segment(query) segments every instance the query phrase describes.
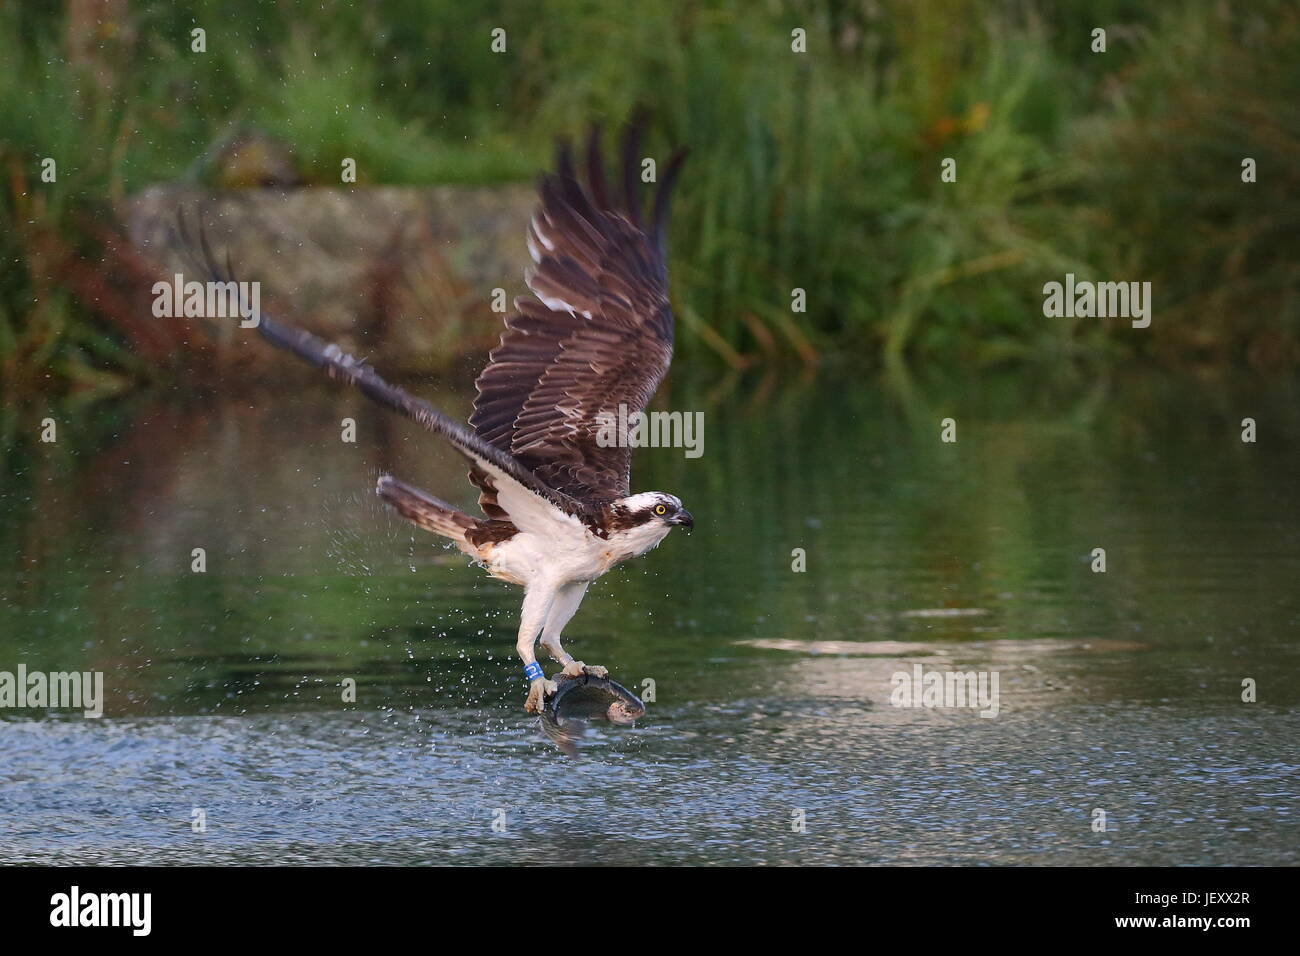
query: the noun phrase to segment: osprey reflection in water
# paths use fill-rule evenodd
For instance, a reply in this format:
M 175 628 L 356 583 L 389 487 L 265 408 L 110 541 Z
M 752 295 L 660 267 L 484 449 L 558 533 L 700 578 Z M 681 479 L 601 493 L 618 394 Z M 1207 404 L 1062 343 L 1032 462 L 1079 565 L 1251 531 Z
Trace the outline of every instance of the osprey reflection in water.
M 377 494 L 418 527 L 451 540 L 494 577 L 525 588 L 517 645 L 530 685 L 525 707 L 536 714 L 555 688 L 535 659 L 538 638 L 568 676 L 604 676 L 607 669 L 578 662 L 561 646 L 561 635 L 592 582 L 619 563 L 654 549 L 675 526 L 692 526 L 693 518 L 675 495 L 657 492 L 631 493 L 629 444 L 597 440 L 603 422 L 620 408 L 643 411 L 670 366 L 674 322 L 668 299 L 665 246 L 669 193 L 685 153 L 672 157 L 654 200 L 649 223 L 643 221 L 638 186 L 638 134 L 634 125 L 624 137 L 620 188 L 611 188 L 604 175 L 598 130 L 593 130 L 586 146 L 586 183 L 579 181 L 567 143 L 560 145 L 556 172 L 541 178 L 539 207 L 530 224 L 527 246 L 536 265 L 524 275 L 533 295 L 518 298 L 499 343 L 476 382 L 478 392 L 468 429 L 378 376 L 373 370 L 316 336 L 263 315 L 257 329 L 265 337 L 443 437 L 468 460 L 484 517 L 475 517 L 388 475 L 378 479 Z M 199 238 L 208 272 L 230 282 L 229 269 L 220 270 L 203 234 Z

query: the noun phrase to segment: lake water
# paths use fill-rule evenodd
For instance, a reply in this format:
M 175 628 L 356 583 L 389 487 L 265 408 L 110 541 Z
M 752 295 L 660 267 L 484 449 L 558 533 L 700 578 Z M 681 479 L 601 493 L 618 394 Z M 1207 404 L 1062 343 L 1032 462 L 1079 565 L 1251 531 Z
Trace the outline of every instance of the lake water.
M 425 433 L 338 389 L 272 382 L 235 397 L 152 394 L 110 404 L 4 411 L 0 504 L 0 670 L 103 671 L 106 715 L 96 721 L 69 710 L 0 710 L 0 863 L 477 863 L 1300 864 L 1300 597 L 1300 391 L 1295 382 L 1164 376 L 1147 369 L 1113 377 L 994 373 L 966 380 L 902 381 L 867 378 L 676 380 L 662 407 L 705 412 L 704 455 L 691 461 L 672 448 L 639 451 L 632 486 L 678 493 L 697 525 L 595 585 L 566 633 L 567 648 L 633 689 L 655 688 L 647 716 L 633 729 L 592 726 L 577 758 L 563 757 L 522 710 L 525 688 L 513 650 L 519 594 L 386 512 L 371 493 L 376 475 L 387 471 L 468 507 L 474 502 L 460 460 Z M 894 674 L 921 671 L 997 674 L 998 710 L 893 707 Z M 431 385 L 423 394 L 462 417 L 470 396 Z M 33 440 L 46 414 L 60 422 L 56 444 Z M 342 418 L 357 420 L 357 442 L 340 441 Z M 1241 442 L 1242 418 L 1256 419 L 1258 441 Z M 954 418 L 957 442 L 940 441 L 941 419 Z M 206 573 L 191 571 L 192 549 L 206 549 Z M 357 702 L 342 702 L 344 679 L 357 681 Z M 1093 572 L 1093 548 L 1105 548 L 1106 573 Z M 1243 679 L 1255 681 L 1257 701 L 1243 703 Z

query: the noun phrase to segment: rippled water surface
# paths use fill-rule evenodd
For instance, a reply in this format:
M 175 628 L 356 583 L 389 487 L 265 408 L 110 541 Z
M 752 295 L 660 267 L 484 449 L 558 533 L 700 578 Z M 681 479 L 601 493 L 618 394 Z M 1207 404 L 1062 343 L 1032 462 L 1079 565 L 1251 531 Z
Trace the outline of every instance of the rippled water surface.
M 0 861 L 89 862 L 1258 864 L 1299 862 L 1300 616 L 1300 394 L 1292 383 L 1165 380 L 1146 374 L 1110 382 L 998 376 L 959 382 L 677 382 L 662 407 L 705 411 L 704 456 L 646 449 L 637 456 L 633 487 L 676 492 L 697 517 L 696 529 L 597 583 L 566 633 L 566 646 L 633 689 L 655 688 L 647 717 L 633 730 L 593 726 L 576 760 L 560 755 L 521 709 L 525 688 L 512 652 L 519 595 L 385 512 L 370 493 L 376 474 L 390 472 L 470 507 L 462 464 L 424 433 L 337 391 L 275 384 L 235 398 L 151 396 L 106 407 L 6 411 L 0 510 L 0 669 L 102 670 L 108 699 L 99 721 L 64 710 L 0 710 Z M 998 714 L 892 706 L 893 676 L 923 670 L 989 672 L 999 679 Z M 49 413 L 62 423 L 54 446 L 29 440 Z M 462 415 L 468 396 L 429 388 L 427 396 Z M 358 421 L 356 444 L 339 441 L 342 418 Z M 1239 440 L 1245 416 L 1257 419 L 1258 442 Z M 957 442 L 938 440 L 945 417 L 956 419 Z M 193 548 L 206 549 L 206 573 L 191 571 Z M 1106 573 L 1092 572 L 1093 548 L 1106 549 Z M 357 681 L 357 702 L 342 702 L 344 679 Z M 1241 701 L 1245 678 L 1256 682 L 1258 702 Z M 793 549 L 805 550 L 806 571 L 792 571 Z M 207 832 L 191 830 L 194 809 L 204 811 Z

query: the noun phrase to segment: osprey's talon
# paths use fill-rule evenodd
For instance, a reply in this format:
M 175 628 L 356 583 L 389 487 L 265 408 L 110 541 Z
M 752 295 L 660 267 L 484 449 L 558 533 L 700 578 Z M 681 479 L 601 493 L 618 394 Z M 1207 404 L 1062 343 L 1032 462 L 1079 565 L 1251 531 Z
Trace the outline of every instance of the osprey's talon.
M 595 665 L 586 665 L 583 661 L 572 660 L 563 667 L 563 674 L 568 677 L 578 677 L 583 675 L 587 675 L 599 678 L 604 678 L 608 676 L 608 671 L 606 667 Z
M 529 692 L 524 705 L 526 712 L 533 714 L 541 714 L 544 710 L 546 698 L 555 694 L 558 688 L 556 683 L 543 677 L 533 679 L 530 683 Z

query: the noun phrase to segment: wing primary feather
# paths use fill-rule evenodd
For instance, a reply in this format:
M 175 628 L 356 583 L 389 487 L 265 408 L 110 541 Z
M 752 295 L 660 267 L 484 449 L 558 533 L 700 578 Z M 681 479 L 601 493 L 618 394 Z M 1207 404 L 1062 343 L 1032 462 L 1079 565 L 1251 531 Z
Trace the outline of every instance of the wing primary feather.
M 623 169 L 626 212 L 631 222 L 641 228 L 640 205 L 638 187 L 638 156 L 640 149 L 640 121 L 636 120 L 628 125 L 623 142 Z
M 593 220 L 592 210 L 586 196 L 583 193 L 575 172 L 570 145 L 567 139 L 561 137 L 557 144 L 557 176 L 559 180 L 561 193 L 564 199 L 575 211 L 589 222 Z
M 601 150 L 601 128 L 593 123 L 589 133 L 586 156 L 588 180 L 592 199 L 597 208 L 605 210 L 610 209 L 610 203 Z
M 669 204 L 671 192 L 688 152 L 685 147 L 676 151 L 670 160 L 655 198 L 652 231 L 661 261 L 666 260 L 666 235 L 669 216 Z

